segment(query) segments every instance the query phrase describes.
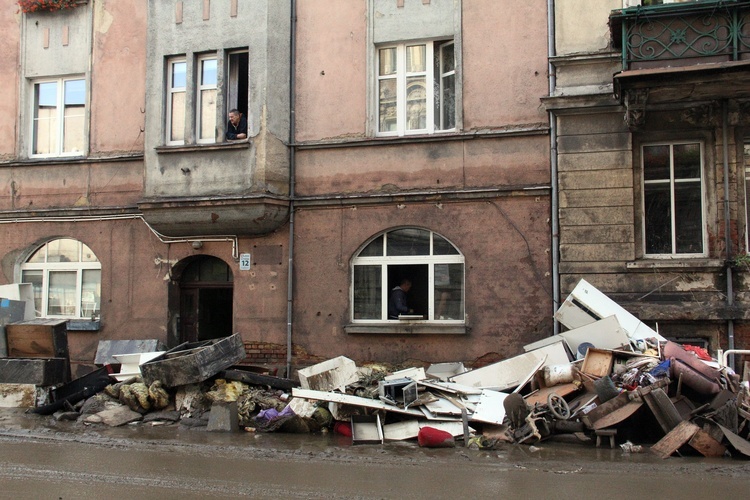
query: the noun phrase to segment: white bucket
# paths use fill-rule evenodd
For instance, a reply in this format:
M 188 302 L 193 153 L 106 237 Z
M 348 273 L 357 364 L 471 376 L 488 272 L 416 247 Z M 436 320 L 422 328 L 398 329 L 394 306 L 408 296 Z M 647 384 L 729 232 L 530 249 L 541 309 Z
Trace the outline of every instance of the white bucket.
M 567 364 L 565 365 L 558 365 L 548 366 L 544 368 L 544 382 L 547 387 L 551 387 L 562 384 L 571 383 L 574 379 L 573 364 Z

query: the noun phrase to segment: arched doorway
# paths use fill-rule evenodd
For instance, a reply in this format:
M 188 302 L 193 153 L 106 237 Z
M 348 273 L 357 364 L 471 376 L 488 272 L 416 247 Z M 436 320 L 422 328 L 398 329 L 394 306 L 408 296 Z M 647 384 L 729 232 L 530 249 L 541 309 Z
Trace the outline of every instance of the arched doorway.
M 224 337 L 232 334 L 233 304 L 233 274 L 228 265 L 220 259 L 209 256 L 200 256 L 187 263 L 179 278 L 180 302 L 180 324 L 179 329 L 181 342 L 194 342 Z

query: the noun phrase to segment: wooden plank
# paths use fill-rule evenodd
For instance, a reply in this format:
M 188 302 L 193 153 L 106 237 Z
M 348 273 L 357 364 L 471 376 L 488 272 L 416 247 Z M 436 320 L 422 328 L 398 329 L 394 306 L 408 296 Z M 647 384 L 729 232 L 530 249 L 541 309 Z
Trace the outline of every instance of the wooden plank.
M 662 389 L 655 389 L 643 395 L 643 399 L 648 405 L 654 415 L 665 433 L 668 433 L 681 423 L 683 420 L 673 403 Z
M 596 421 L 591 427 L 595 430 L 599 430 L 614 426 L 632 416 L 635 412 L 639 410 L 643 403 L 639 402 L 631 401 L 625 405 L 615 410 Z
M 718 458 L 723 456 L 726 451 L 726 447 L 712 437 L 706 432 L 699 429 L 688 442 L 688 444 L 703 455 L 710 458 Z
M 666 459 L 681 447 L 690 441 L 693 436 L 700 430 L 698 426 L 688 421 L 683 421 L 664 436 L 661 440 L 651 447 L 651 451 L 661 458 Z
M 595 377 L 603 377 L 611 374 L 614 361 L 614 355 L 611 351 L 593 348 L 589 348 L 586 354 L 581 368 L 581 372 Z
M 528 405 L 533 406 L 536 404 L 547 404 L 547 401 L 549 394 L 554 393 L 562 397 L 567 396 L 579 390 L 579 387 L 573 383 L 566 384 L 563 384 L 551 387 L 545 387 L 540 389 L 534 393 L 525 397 L 524 398 Z

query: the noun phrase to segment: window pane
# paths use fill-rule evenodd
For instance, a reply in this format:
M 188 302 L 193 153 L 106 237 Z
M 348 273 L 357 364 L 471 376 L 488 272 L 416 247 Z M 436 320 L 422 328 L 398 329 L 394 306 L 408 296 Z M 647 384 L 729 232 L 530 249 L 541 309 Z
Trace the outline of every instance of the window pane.
M 382 319 L 382 284 L 381 275 L 382 269 L 380 265 L 367 265 L 363 266 L 354 266 L 354 319 Z
M 359 254 L 360 257 L 377 256 L 383 256 L 383 236 L 379 236 L 365 247 Z
M 450 72 L 455 70 L 454 49 L 455 46 L 454 43 L 446 43 L 440 47 L 442 67 L 441 69 L 441 73 L 445 73 Z
M 661 184 L 649 184 L 645 186 L 645 228 L 646 250 L 646 254 L 672 254 L 670 190 L 669 184 L 665 183 Z
M 171 115 L 170 120 L 171 125 L 170 134 L 170 141 L 184 141 L 185 109 L 185 92 L 172 93 Z
M 46 245 L 44 245 L 34 253 L 26 262 L 31 263 L 44 263 L 46 254 Z
M 417 45 L 415 46 L 406 46 L 406 69 L 407 73 L 422 72 L 426 71 L 426 45 Z
M 701 195 L 701 187 L 699 182 L 684 182 L 675 184 L 675 223 L 676 253 L 703 253 L 703 247 Z
M 178 62 L 172 64 L 172 87 L 173 89 L 186 87 L 186 62 Z
M 202 66 L 201 85 L 217 85 L 217 59 L 207 59 L 202 61 Z
M 200 139 L 211 139 L 215 138 L 216 120 L 216 102 L 217 90 L 213 89 L 211 90 L 205 90 L 201 91 L 201 110 Z
M 83 270 L 82 275 L 81 310 L 81 317 L 89 317 L 100 314 L 101 294 L 101 270 Z
M 436 95 L 441 96 L 436 101 L 435 117 L 440 117 L 442 121 L 436 124 L 436 128 L 443 130 L 455 128 L 455 74 L 450 75 L 442 78 L 442 88 Z
M 57 239 L 47 243 L 48 251 L 47 262 L 79 262 L 79 243 L 77 240 L 69 239 Z
M 417 130 L 426 129 L 426 111 L 427 107 L 426 80 L 424 77 L 411 77 L 407 79 L 406 114 L 406 118 L 407 130 Z
M 39 270 L 28 270 L 22 271 L 21 282 L 24 283 L 28 283 L 32 284 L 34 300 L 34 305 L 36 316 L 41 316 L 42 306 L 43 275 L 43 271 Z
M 77 271 L 50 271 L 49 276 L 48 315 L 75 316 L 76 304 L 76 285 Z
M 700 144 L 683 144 L 674 146 L 674 175 L 675 179 L 696 178 L 700 178 L 701 172 Z
M 64 105 L 78 105 L 82 106 L 85 105 L 85 80 L 70 80 L 65 82 L 64 87 Z
M 433 255 L 458 255 L 459 253 L 457 249 L 449 242 L 439 235 L 433 233 Z
M 81 262 L 99 262 L 98 258 L 88 246 L 82 243 L 81 244 L 82 251 L 82 255 Z
M 644 160 L 644 180 L 653 180 L 670 179 L 670 154 L 668 145 L 660 146 L 646 146 L 643 148 Z
M 229 277 L 231 274 L 226 263 L 218 258 L 207 258 L 200 261 L 200 280 L 203 282 L 228 282 L 230 281 Z
M 397 86 L 396 79 L 387 79 L 379 81 L 379 129 L 381 132 L 397 130 Z
M 463 264 L 435 264 L 434 269 L 434 283 L 435 287 L 434 300 L 434 319 L 439 320 L 464 320 Z
M 49 82 L 35 85 L 34 131 L 33 148 L 32 154 L 52 154 L 58 152 L 58 133 L 57 86 L 57 82 Z
M 388 48 L 384 49 L 379 49 L 379 75 L 382 76 L 388 75 L 392 75 L 396 74 L 397 68 L 397 55 L 396 48 Z
M 83 152 L 84 146 L 85 117 L 85 106 L 79 105 L 66 105 L 64 109 L 63 151 L 67 153 L 79 153 Z
M 430 255 L 430 235 L 429 231 L 418 229 L 413 229 L 401 229 L 392 231 L 387 234 L 387 256 Z

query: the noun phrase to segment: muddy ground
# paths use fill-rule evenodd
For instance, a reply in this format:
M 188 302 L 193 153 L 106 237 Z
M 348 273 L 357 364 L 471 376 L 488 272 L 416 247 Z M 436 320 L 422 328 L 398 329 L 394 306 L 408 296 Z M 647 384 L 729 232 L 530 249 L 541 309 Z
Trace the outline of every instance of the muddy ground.
M 596 447 L 591 443 L 546 441 L 536 446 L 502 444 L 488 451 L 463 448 L 425 449 L 410 441 L 371 445 L 352 445 L 350 438 L 334 434 L 323 435 L 237 432 L 211 432 L 172 425 L 133 424 L 114 428 L 99 424 L 88 425 L 78 422 L 55 421 L 52 417 L 27 414 L 18 409 L 0 409 L 0 491 L 13 496 L 32 493 L 39 498 L 95 498 L 130 487 L 136 497 L 187 497 L 222 497 L 251 496 L 257 498 L 399 498 L 440 498 L 469 495 L 481 499 L 502 491 L 510 498 L 548 498 L 552 496 L 627 498 L 636 493 L 672 497 L 700 498 L 724 494 L 743 498 L 750 487 L 750 461 L 734 458 L 672 457 L 663 461 L 649 453 L 624 453 L 620 448 Z M 41 469 L 48 482 L 37 481 Z M 52 496 L 37 495 L 41 490 Z M 232 474 L 235 467 L 243 474 Z

